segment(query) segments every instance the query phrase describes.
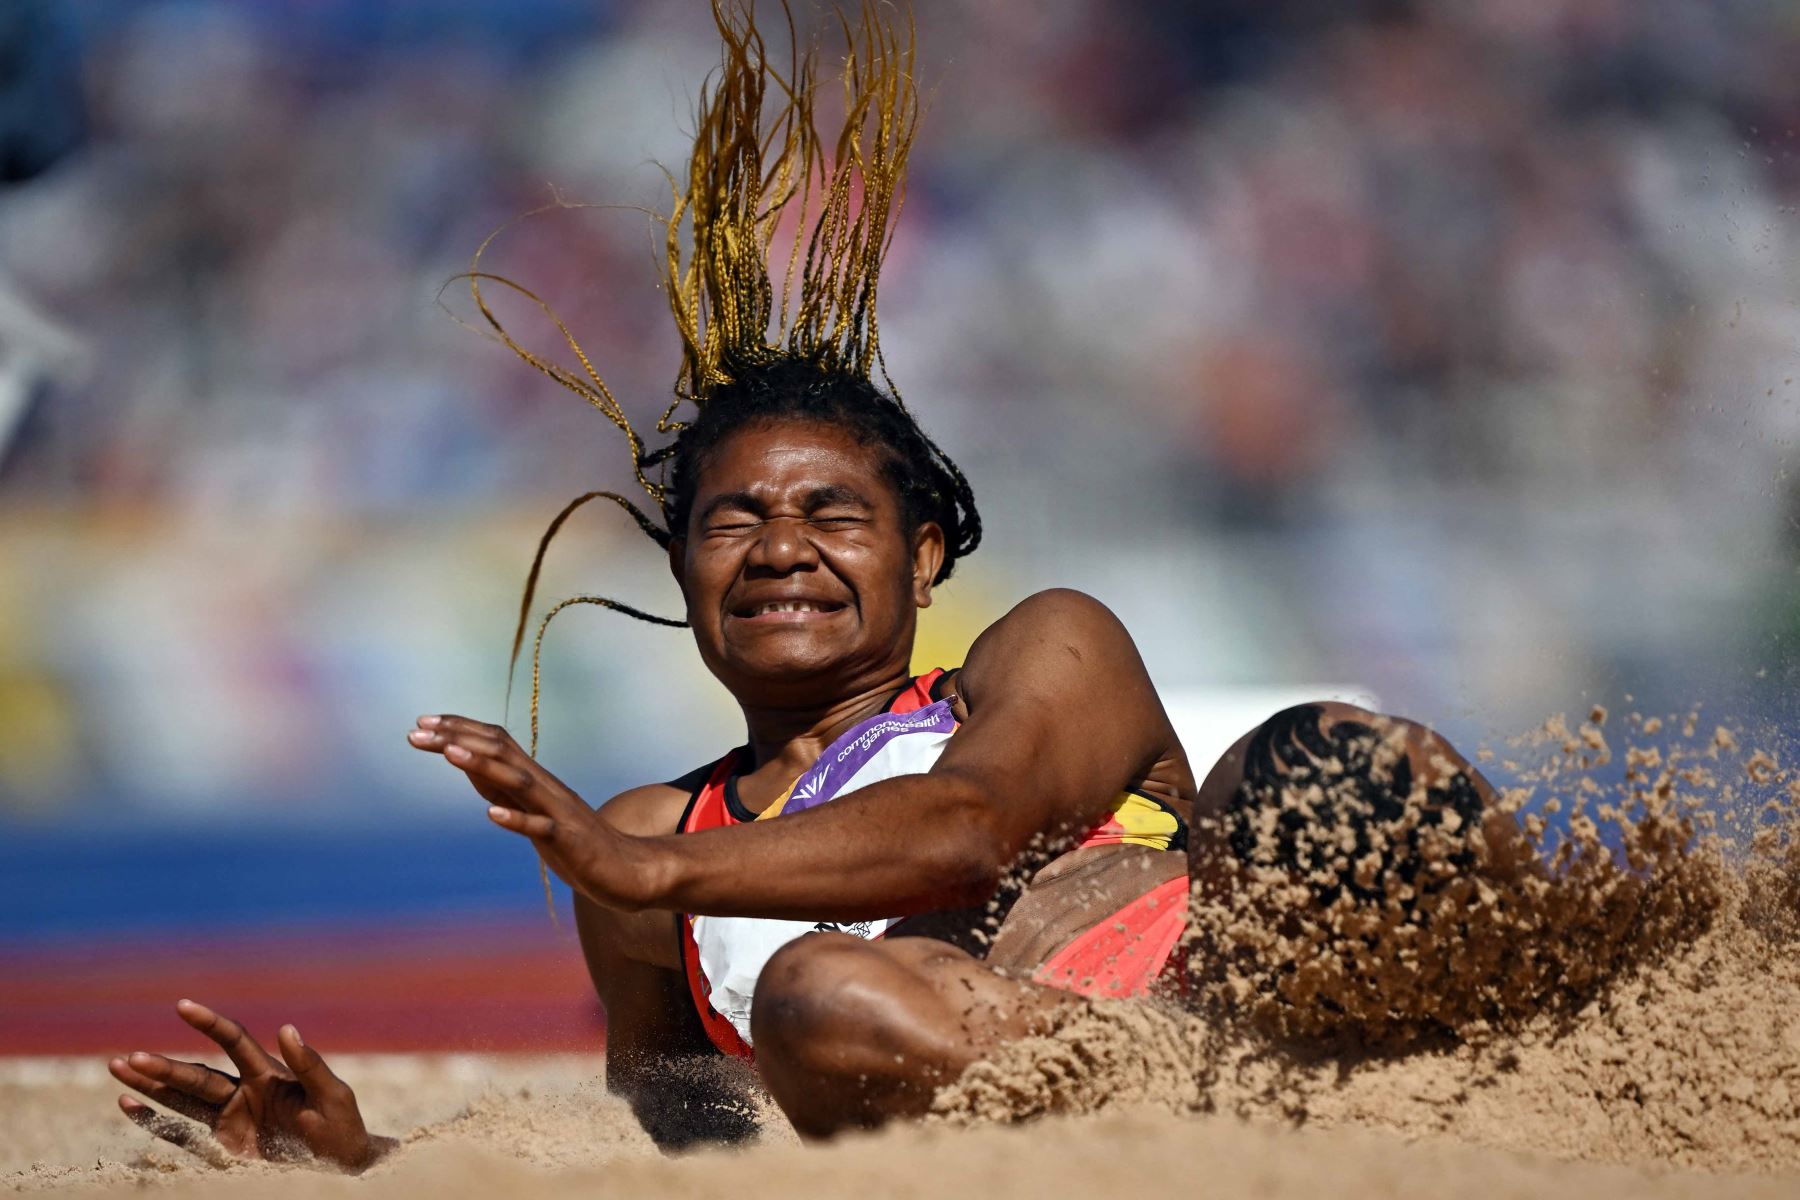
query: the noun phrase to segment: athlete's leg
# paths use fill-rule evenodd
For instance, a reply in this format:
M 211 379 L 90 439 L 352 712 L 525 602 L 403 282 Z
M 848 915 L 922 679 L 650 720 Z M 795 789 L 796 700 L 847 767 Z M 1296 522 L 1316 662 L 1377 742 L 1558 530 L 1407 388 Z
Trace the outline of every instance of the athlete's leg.
M 810 934 L 783 947 L 768 963 L 758 980 L 751 1024 L 758 1068 L 772 1096 L 802 1136 L 823 1138 L 846 1128 L 873 1127 L 893 1118 L 927 1112 L 934 1092 L 1003 1042 L 1047 1030 L 1061 1016 L 1086 1002 L 1070 994 L 1002 974 L 955 947 L 931 938 L 903 938 L 873 942 L 839 933 Z
M 1405 794 L 1414 780 L 1429 788 L 1457 787 L 1456 776 L 1461 775 L 1485 802 L 1493 799 L 1492 787 L 1447 739 L 1425 726 L 1405 718 L 1380 714 L 1344 702 L 1320 701 L 1284 709 L 1244 735 L 1210 770 L 1200 788 L 1197 810 L 1214 816 L 1241 802 L 1241 791 L 1247 782 L 1254 788 L 1309 782 L 1318 775 L 1318 767 L 1329 759 L 1348 769 L 1376 767 L 1373 755 L 1344 755 L 1343 750 L 1385 741 L 1398 754 L 1380 767 L 1389 773 L 1384 782 Z
M 803 1136 L 817 1137 L 926 1112 L 936 1090 L 1002 1043 L 1048 1029 L 1086 1001 L 1065 992 L 1004 974 L 957 948 L 929 937 L 872 941 L 823 932 L 792 941 L 773 957 L 758 980 L 752 1027 L 759 1069 L 773 1097 Z M 1322 775 L 1359 778 L 1370 793 L 1404 799 L 1416 786 L 1465 815 L 1477 813 L 1492 799 L 1492 788 L 1446 740 L 1419 724 L 1330 702 L 1284 710 L 1246 735 L 1206 776 L 1196 814 L 1218 818 L 1256 805 L 1281 803 L 1284 789 L 1315 786 Z M 1215 824 L 1213 836 L 1197 828 L 1189 845 L 1192 872 L 1218 871 L 1224 837 Z
M 1341 886 L 1362 897 L 1370 893 L 1344 868 L 1347 838 L 1355 847 L 1354 860 L 1371 847 L 1371 831 L 1386 827 L 1378 842 L 1381 859 L 1409 881 L 1418 867 L 1418 831 L 1429 826 L 1467 831 L 1480 826 L 1485 866 L 1506 872 L 1532 855 L 1516 821 L 1503 810 L 1490 783 L 1447 739 L 1417 722 L 1335 702 L 1317 702 L 1282 710 L 1248 733 L 1222 757 L 1203 780 L 1196 803 L 1197 824 L 1190 841 L 1190 875 L 1204 892 L 1251 857 L 1264 865 L 1285 866 L 1313 879 L 1316 902 L 1329 902 Z M 1474 866 L 1474 856 L 1460 851 L 1446 860 L 1456 868 Z

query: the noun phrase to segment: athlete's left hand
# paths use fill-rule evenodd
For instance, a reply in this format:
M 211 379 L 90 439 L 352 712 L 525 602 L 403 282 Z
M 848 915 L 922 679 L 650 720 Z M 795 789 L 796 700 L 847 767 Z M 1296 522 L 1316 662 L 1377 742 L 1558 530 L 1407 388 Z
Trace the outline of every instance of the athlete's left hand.
M 466 775 L 475 789 L 489 804 L 488 816 L 497 826 L 531 839 L 549 868 L 574 889 L 603 907 L 631 911 L 650 906 L 653 896 L 651 858 L 643 840 L 620 832 L 557 778 L 529 756 L 503 727 L 449 714 L 421 716 L 407 738 L 415 748 L 439 754 Z

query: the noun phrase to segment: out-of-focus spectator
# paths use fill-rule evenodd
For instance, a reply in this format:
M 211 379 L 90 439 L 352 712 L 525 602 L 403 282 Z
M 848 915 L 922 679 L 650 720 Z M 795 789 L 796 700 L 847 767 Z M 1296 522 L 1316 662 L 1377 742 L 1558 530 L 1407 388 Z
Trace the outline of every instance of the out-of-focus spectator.
M 1748 1 L 1267 4 L 920 2 L 921 61 L 931 98 L 882 300 L 886 353 L 904 393 L 970 470 L 994 533 L 965 594 L 1000 599 L 1048 582 L 1090 586 L 1122 611 L 1168 681 L 1245 676 L 1359 680 L 1398 706 L 1519 714 L 1620 676 L 1652 690 L 1746 655 L 1745 622 L 1797 555 L 1786 474 L 1799 394 L 1800 17 Z M 89 127 L 88 146 L 0 199 L 0 277 L 94 345 L 93 370 L 36 397 L 0 470 L 0 712 L 38 713 L 46 755 L 0 755 L 0 806 L 366 802 L 436 794 L 393 737 L 422 705 L 494 708 L 511 597 L 537 526 L 573 492 L 627 482 L 610 426 L 442 313 L 435 299 L 485 235 L 554 195 L 602 205 L 654 205 L 665 187 L 650 160 L 676 166 L 711 42 L 703 6 L 445 0 L 406 6 L 142 1 L 6 7 L 0 30 L 79 17 L 81 27 L 0 59 L 0 129 L 17 103 L 48 105 L 33 137 Z M 676 365 L 644 214 L 627 208 L 556 210 L 510 227 L 486 264 L 548 296 L 636 412 L 659 412 Z M 703 677 L 675 640 L 640 649 L 640 631 L 559 629 L 546 704 L 554 753 L 598 790 L 673 768 L 730 716 L 682 698 Z M 675 603 L 654 556 L 598 527 L 558 548 L 551 587 L 619 589 L 662 611 Z M 666 696 L 618 695 L 648 655 L 677 682 Z M 81 46 L 80 97 L 36 81 Z M 555 341 L 527 305 L 506 305 L 508 326 L 548 349 Z M 1 140 L 0 174 L 46 149 Z

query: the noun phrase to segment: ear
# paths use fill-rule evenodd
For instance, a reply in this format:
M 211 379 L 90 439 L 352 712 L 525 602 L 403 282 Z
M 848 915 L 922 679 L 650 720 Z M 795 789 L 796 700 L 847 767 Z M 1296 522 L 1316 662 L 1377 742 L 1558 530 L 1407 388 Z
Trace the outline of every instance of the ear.
M 912 574 L 914 600 L 918 608 L 929 608 L 932 602 L 932 586 L 945 557 L 945 538 L 941 528 L 936 522 L 923 522 L 914 534 L 912 550 L 913 569 Z
M 685 538 L 677 537 L 671 541 L 667 549 L 667 554 L 669 569 L 685 601 L 687 597 L 687 589 L 685 579 Z

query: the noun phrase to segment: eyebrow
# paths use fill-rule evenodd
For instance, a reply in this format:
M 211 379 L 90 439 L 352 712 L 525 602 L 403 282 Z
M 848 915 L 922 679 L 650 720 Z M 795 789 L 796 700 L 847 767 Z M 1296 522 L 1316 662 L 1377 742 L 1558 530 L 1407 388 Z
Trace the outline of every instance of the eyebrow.
M 844 505 L 870 510 L 873 506 L 866 497 L 854 489 L 845 485 L 831 484 L 813 488 L 806 493 L 802 501 L 802 510 L 808 514 L 833 505 Z M 748 491 L 722 493 L 707 504 L 699 516 L 703 522 L 726 510 L 739 510 L 759 516 L 766 514 L 767 506 L 763 500 Z
M 839 505 L 869 509 L 873 507 L 869 500 L 853 488 L 843 485 L 826 485 L 812 489 L 807 493 L 803 503 L 803 510 L 810 514 L 822 508 Z

